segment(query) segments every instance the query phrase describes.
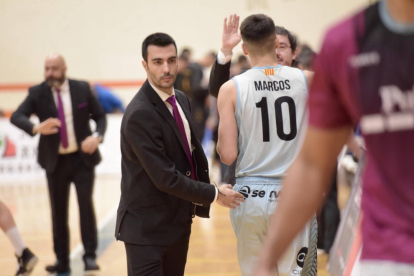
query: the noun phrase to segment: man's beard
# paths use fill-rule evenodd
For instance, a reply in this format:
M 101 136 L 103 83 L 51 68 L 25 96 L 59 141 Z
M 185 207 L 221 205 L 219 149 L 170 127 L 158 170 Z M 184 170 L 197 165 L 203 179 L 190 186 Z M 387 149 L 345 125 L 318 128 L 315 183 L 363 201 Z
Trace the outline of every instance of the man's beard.
M 165 74 L 159 78 L 158 78 L 153 74 L 151 72 L 151 78 L 156 86 L 164 88 L 171 88 L 173 87 L 175 82 L 175 78 L 176 76 L 172 74 Z M 172 80 L 171 84 L 164 83 L 161 81 L 163 77 L 172 77 L 173 81 Z
M 52 88 L 57 88 L 61 86 L 65 80 L 65 75 L 61 75 L 63 76 L 61 78 L 57 78 L 51 77 L 47 78 L 46 81 L 47 85 Z

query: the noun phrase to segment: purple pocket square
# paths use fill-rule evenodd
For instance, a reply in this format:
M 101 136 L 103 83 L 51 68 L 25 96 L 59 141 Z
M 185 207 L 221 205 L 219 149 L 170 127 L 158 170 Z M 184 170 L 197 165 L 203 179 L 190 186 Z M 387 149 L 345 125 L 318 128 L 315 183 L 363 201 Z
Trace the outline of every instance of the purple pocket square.
M 81 103 L 78 105 L 78 109 L 85 107 L 88 105 L 88 102 L 82 102 L 84 103 Z

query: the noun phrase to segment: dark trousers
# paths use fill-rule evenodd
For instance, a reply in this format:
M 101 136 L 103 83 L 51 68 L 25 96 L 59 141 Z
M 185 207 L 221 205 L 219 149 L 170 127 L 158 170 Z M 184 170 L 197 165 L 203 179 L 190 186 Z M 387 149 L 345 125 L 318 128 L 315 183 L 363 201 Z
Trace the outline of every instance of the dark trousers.
M 325 202 L 319 216 L 318 221 L 318 247 L 324 250 L 328 253 L 332 247 L 340 221 L 340 211 L 338 205 L 338 200 L 337 177 L 337 173 L 336 170 L 331 182 L 331 187 L 329 193 L 327 194 Z
M 53 232 L 54 249 L 57 259 L 64 263 L 69 262 L 69 254 L 70 250 L 69 243 L 68 211 L 69 195 L 71 181 L 75 184 L 79 208 L 81 232 L 82 241 L 85 249 L 85 253 L 84 257 L 96 258 L 97 238 L 97 231 L 96 220 L 92 196 L 94 183 L 94 168 L 86 167 L 80 158 L 79 152 L 59 156 L 56 170 L 52 173 L 47 173 L 48 184 L 52 218 Z
M 187 260 L 187 256 L 189 245 L 189 241 L 190 235 L 188 234 L 183 237 L 173 245 L 169 246 L 147 246 L 125 243 L 127 259 L 128 276 L 177 276 L 184 275 L 185 265 Z

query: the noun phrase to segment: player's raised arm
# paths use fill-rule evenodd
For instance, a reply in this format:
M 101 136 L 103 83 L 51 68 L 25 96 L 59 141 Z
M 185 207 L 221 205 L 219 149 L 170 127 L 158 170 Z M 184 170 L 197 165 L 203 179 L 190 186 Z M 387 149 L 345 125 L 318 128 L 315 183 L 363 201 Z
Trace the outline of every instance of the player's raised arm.
M 220 119 L 219 126 L 219 133 L 217 145 L 217 151 L 219 154 L 223 163 L 230 165 L 237 158 L 238 150 L 237 145 L 238 137 L 238 133 L 236 120 L 235 115 L 235 111 L 237 96 L 237 91 L 236 86 L 233 80 L 228 80 L 221 88 L 219 93 L 217 105 Z
M 260 255 L 257 269 L 253 275 L 257 276 L 272 275 L 271 272 L 284 251 L 298 233 L 302 230 L 306 223 L 320 206 L 323 199 L 323 192 L 327 190 L 333 172 L 336 167 L 336 159 L 341 149 L 348 139 L 351 128 L 347 126 L 331 130 L 324 130 L 310 126 L 307 132 L 303 147 L 297 158 L 288 171 L 288 175 L 285 180 L 279 205 L 271 219 L 266 239 L 263 243 L 263 247 Z

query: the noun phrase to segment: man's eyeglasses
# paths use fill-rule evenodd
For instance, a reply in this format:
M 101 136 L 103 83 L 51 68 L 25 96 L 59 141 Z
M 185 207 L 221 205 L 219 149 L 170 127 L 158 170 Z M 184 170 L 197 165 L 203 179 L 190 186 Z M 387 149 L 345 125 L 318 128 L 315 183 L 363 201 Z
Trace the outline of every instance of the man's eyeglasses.
M 287 50 L 285 49 L 290 48 L 292 47 L 285 44 L 280 44 L 278 48 L 276 49 L 280 51 L 282 51 L 280 52 Z

